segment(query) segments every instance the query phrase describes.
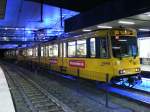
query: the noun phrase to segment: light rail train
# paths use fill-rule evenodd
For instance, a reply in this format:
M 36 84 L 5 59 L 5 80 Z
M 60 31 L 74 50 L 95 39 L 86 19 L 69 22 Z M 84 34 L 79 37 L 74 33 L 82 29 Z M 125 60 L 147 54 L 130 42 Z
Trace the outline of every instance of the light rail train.
M 140 61 L 138 53 L 137 39 L 137 35 L 136 30 L 127 28 L 114 28 L 112 29 L 104 29 L 96 31 L 80 34 L 81 35 L 70 36 L 66 38 L 60 38 L 44 43 L 27 48 L 22 48 L 14 50 L 10 50 L 5 53 L 6 57 L 12 59 L 18 59 L 18 61 L 27 62 L 31 62 L 35 64 L 57 72 L 60 72 L 69 75 L 77 76 L 83 78 L 91 80 L 100 81 L 106 81 L 107 77 L 111 83 L 123 82 L 122 84 L 128 83 L 129 85 L 133 85 L 140 81 L 141 81 L 140 70 Z

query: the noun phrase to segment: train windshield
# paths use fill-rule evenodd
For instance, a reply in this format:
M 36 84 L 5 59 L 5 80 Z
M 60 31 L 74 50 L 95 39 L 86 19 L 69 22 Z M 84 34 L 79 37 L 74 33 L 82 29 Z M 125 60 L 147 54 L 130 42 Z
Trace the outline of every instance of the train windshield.
M 132 57 L 130 56 L 136 57 L 138 53 L 137 40 L 137 38 L 136 37 L 124 36 L 115 36 L 117 37 L 112 37 L 111 41 L 112 39 L 112 48 L 113 56 L 116 57 Z

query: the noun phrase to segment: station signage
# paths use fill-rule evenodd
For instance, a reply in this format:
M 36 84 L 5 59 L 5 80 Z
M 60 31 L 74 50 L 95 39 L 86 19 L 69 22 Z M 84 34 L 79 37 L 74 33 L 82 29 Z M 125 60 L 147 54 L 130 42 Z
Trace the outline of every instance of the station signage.
M 116 36 L 125 35 L 133 35 L 134 34 L 132 30 L 118 30 L 114 32 Z
M 69 60 L 69 66 L 74 67 L 85 68 L 85 61 L 83 60 Z
M 58 60 L 56 59 L 50 59 L 50 64 L 57 64 L 58 62 Z

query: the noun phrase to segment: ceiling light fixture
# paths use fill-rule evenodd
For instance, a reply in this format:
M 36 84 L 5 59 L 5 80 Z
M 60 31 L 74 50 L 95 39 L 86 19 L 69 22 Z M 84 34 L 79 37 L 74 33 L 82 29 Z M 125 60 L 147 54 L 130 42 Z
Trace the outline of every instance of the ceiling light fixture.
M 86 32 L 90 32 L 92 30 L 88 29 L 84 29 L 81 31 Z
M 129 21 L 128 21 L 118 21 L 119 25 L 120 24 L 132 25 L 136 23 Z
M 150 16 L 150 14 L 147 14 L 147 16 Z
M 147 13 L 143 13 L 145 14 L 143 15 L 150 16 L 150 12 L 145 12 Z
M 150 29 L 139 29 L 139 31 L 150 31 Z
M 107 29 L 111 29 L 113 27 L 109 26 L 105 26 L 99 25 L 96 27 L 104 29 L 106 28 Z

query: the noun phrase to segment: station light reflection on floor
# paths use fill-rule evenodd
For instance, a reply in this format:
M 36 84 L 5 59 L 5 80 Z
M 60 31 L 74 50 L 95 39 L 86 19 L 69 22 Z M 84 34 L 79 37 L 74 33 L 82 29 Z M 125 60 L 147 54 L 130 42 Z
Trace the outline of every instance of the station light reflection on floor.
M 76 80 L 76 77 L 69 75 L 67 75 L 61 74 L 60 73 L 58 74 L 57 75 L 66 79 L 72 80 Z M 48 71 L 48 73 L 53 74 L 51 71 Z
M 71 80 L 75 80 L 77 79 L 73 76 L 65 75 L 61 75 L 61 77 Z
M 146 78 L 142 78 L 142 83 L 134 86 L 134 88 L 146 91 L 150 92 L 150 79 Z
M 146 91 L 149 92 L 150 92 L 150 79 L 146 78 L 142 78 L 142 83 L 137 84 L 133 86 L 133 88 Z M 116 83 L 119 85 L 123 85 L 122 82 L 118 82 L 120 83 Z M 129 84 L 128 83 L 124 83 L 124 85 L 128 86 Z M 127 80 L 127 79 L 126 78 L 126 80 Z

